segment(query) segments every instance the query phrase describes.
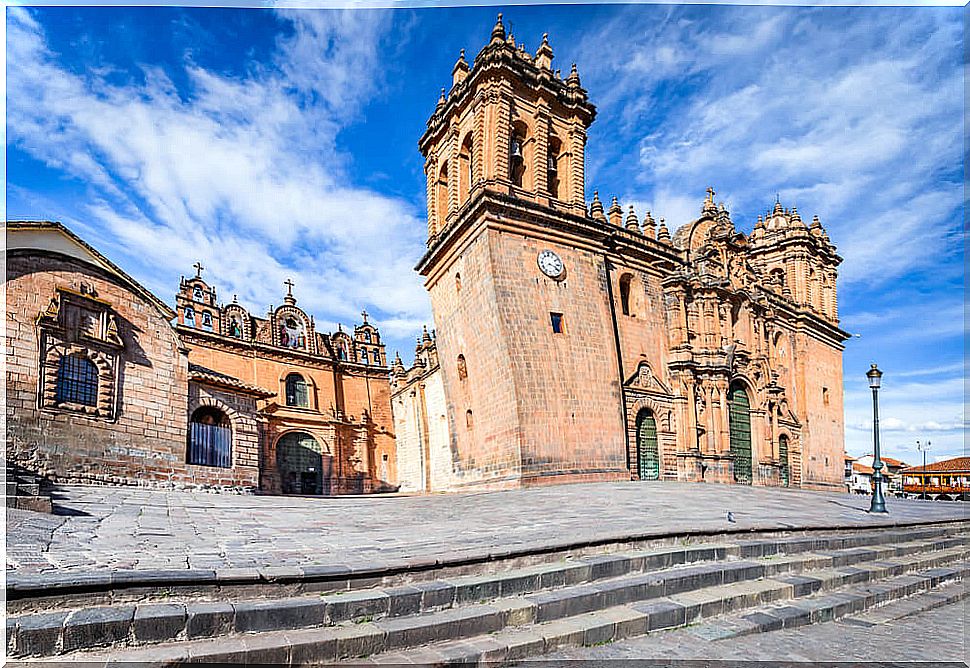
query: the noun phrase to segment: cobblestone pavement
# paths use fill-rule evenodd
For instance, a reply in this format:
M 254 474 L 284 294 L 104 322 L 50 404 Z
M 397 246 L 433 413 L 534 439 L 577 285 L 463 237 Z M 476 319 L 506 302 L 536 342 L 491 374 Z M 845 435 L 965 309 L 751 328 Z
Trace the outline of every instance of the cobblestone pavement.
M 868 628 L 857 625 L 849 619 L 711 642 L 693 635 L 690 628 L 658 633 L 598 647 L 571 647 L 518 664 L 526 667 L 546 662 L 550 665 L 566 665 L 572 661 L 582 661 L 583 668 L 617 668 L 629 660 L 639 659 L 671 661 L 674 668 L 678 661 L 776 662 L 860 662 L 872 666 L 871 662 L 953 662 L 967 662 L 967 600 Z
M 75 486 L 57 488 L 54 497 L 56 516 L 10 510 L 7 514 L 7 569 L 21 573 L 86 571 L 106 569 L 197 569 L 256 568 L 315 564 L 380 566 L 394 559 L 467 557 L 528 547 L 560 545 L 587 540 L 701 531 L 805 527 L 866 526 L 904 522 L 967 518 L 970 507 L 960 503 L 888 499 L 889 515 L 869 516 L 869 497 L 786 489 L 669 482 L 629 483 L 578 484 L 460 495 L 336 497 L 326 498 L 244 496 L 113 487 Z M 730 510 L 737 522 L 726 521 Z

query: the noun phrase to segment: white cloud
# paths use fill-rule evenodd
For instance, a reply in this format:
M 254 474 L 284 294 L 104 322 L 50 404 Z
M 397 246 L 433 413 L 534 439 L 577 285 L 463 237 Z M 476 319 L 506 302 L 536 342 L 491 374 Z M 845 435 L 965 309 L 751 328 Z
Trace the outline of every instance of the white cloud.
M 8 91 L 7 104 L 9 141 L 44 162 L 90 185 L 90 240 L 113 257 L 119 252 L 145 264 L 144 280 L 164 297 L 174 292 L 176 274 L 201 258 L 223 298 L 235 293 L 258 314 L 281 297 L 283 279 L 292 277 L 303 306 L 325 319 L 354 320 L 363 306 L 387 319 L 395 336 L 429 319 L 428 300 L 412 266 L 423 250 L 422 214 L 413 204 L 348 184 L 343 156 L 335 148 L 336 134 L 380 84 L 379 50 L 389 24 L 387 13 L 358 11 L 281 12 L 278 16 L 293 29 L 279 39 L 270 64 L 252 63 L 244 77 L 211 72 L 187 59 L 184 63 L 185 90 L 177 90 L 170 74 L 145 65 L 143 83 L 112 84 L 102 70 L 79 74 L 62 65 L 50 51 L 42 28 L 27 9 L 10 8 L 7 25 Z

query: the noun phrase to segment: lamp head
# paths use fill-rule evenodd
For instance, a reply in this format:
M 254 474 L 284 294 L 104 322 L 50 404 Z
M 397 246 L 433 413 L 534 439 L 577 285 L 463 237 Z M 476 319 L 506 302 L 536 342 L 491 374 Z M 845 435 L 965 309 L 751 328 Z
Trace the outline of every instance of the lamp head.
M 868 379 L 870 388 L 875 389 L 879 389 L 880 385 L 880 381 L 883 374 L 878 368 L 876 364 L 871 364 L 871 368 L 866 375 Z

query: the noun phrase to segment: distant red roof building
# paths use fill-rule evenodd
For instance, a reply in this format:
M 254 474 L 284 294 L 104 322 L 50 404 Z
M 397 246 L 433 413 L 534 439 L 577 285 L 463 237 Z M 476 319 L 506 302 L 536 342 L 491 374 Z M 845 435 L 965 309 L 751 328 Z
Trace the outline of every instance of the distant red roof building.
M 941 461 L 923 466 L 910 467 L 905 469 L 905 473 L 917 473 L 921 472 L 934 473 L 947 473 L 970 472 L 970 457 L 964 456 Z

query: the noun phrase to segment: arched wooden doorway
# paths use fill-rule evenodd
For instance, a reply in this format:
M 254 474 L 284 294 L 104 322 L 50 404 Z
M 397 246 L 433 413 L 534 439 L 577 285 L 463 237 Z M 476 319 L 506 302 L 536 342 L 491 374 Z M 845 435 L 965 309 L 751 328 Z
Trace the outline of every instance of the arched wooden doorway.
M 277 463 L 283 494 L 330 495 L 331 456 L 322 452 L 321 446 L 314 437 L 304 432 L 292 432 L 283 436 L 277 443 Z
M 786 487 L 790 485 L 790 474 L 789 451 L 789 440 L 787 435 L 781 434 L 778 439 L 779 447 L 779 459 L 781 484 Z
M 736 383 L 730 387 L 728 398 L 729 410 L 730 449 L 734 462 L 733 466 L 735 482 L 741 484 L 752 484 L 752 458 L 751 435 L 750 404 L 748 395 L 742 384 Z
M 189 464 L 227 468 L 232 467 L 232 438 L 231 423 L 228 417 L 218 408 L 210 406 L 203 406 L 196 409 L 192 414 L 189 427 L 187 460 Z
M 644 408 L 637 413 L 636 424 L 638 463 L 638 472 L 641 480 L 657 480 L 660 476 L 660 465 L 656 421 L 652 412 L 648 409 Z

